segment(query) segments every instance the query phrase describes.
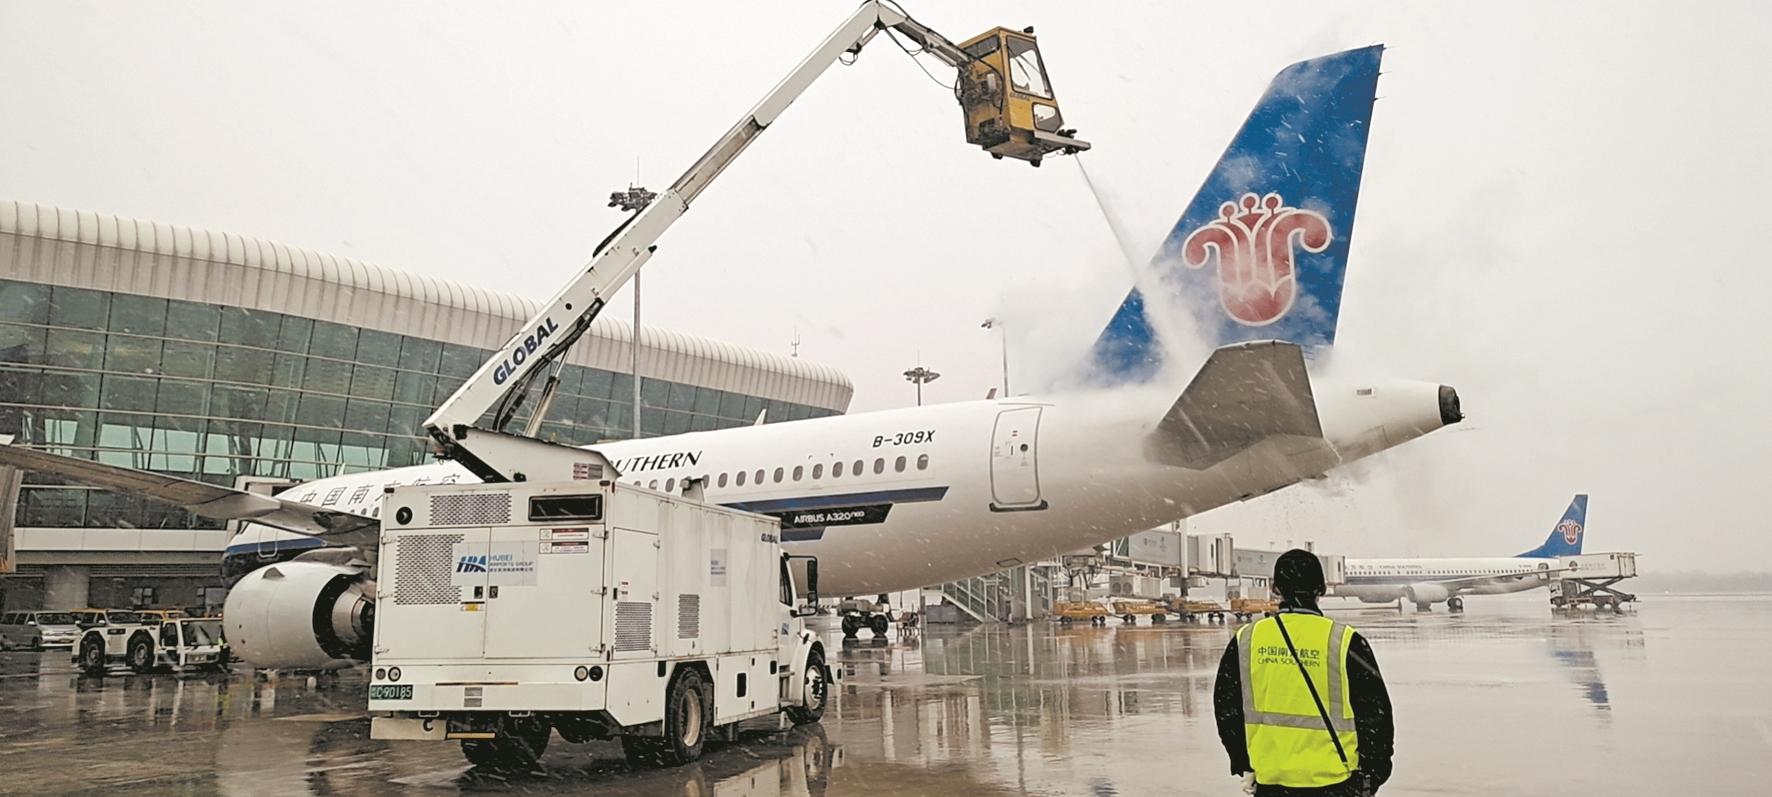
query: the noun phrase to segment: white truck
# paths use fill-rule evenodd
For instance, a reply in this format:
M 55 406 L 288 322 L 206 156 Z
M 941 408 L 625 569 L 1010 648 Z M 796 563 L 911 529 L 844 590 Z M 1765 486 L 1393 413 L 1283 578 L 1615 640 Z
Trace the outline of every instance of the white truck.
M 679 764 L 698 758 L 709 735 L 733 735 L 740 721 L 772 716 L 805 725 L 822 719 L 831 677 L 822 642 L 802 625 L 816 601 L 816 560 L 799 567 L 780 549 L 778 520 L 702 502 L 696 485 L 682 498 L 599 478 L 595 480 L 400 487 L 384 494 L 369 706 L 372 739 L 459 740 L 470 763 L 493 770 L 534 769 L 554 730 L 569 742 L 620 738 L 631 761 Z M 808 600 L 798 601 L 794 575 L 804 570 Z

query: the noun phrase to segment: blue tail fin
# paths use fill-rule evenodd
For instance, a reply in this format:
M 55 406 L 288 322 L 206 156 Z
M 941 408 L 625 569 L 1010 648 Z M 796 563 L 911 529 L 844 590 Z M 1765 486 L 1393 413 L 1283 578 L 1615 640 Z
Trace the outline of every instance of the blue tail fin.
M 1588 494 L 1577 494 L 1546 540 L 1538 548 L 1516 555 L 1521 558 L 1534 557 L 1552 557 L 1577 555 L 1581 553 L 1584 535 L 1588 500 Z
M 1147 313 L 1172 306 L 1171 296 L 1196 314 L 1200 331 L 1216 346 L 1245 340 L 1281 339 L 1313 347 L 1333 343 L 1383 48 L 1377 45 L 1296 63 L 1277 75 L 1162 245 L 1152 264 L 1169 298 L 1151 302 L 1135 287 L 1097 339 L 1091 355 L 1096 372 L 1112 381 L 1131 381 L 1150 376 L 1162 365 L 1163 352 Z

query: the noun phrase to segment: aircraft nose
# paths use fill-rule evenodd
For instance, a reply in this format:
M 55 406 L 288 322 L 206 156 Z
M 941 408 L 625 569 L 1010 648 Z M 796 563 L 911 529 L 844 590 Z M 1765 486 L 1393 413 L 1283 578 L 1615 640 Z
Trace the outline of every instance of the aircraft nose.
M 1451 425 L 1462 421 L 1464 417 L 1462 413 L 1459 395 L 1453 387 L 1442 385 L 1438 387 L 1438 397 L 1441 421 L 1445 425 Z

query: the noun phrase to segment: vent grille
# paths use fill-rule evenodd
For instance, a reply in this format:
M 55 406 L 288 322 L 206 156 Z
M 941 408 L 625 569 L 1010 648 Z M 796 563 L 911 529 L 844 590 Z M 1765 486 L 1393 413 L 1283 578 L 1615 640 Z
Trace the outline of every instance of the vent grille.
M 460 588 L 452 583 L 455 546 L 464 541 L 461 534 L 414 534 L 398 536 L 395 545 L 395 593 L 394 600 L 396 605 L 420 605 L 451 604 L 460 602 Z
M 615 634 L 615 648 L 616 652 L 631 651 L 643 651 L 651 649 L 652 629 L 652 604 L 648 602 L 617 602 L 616 607 Z
M 511 496 L 505 493 L 471 493 L 467 494 L 437 495 L 431 497 L 430 518 L 432 525 L 503 525 L 511 520 Z
M 678 639 L 697 639 L 700 635 L 700 594 L 680 594 L 678 602 Z

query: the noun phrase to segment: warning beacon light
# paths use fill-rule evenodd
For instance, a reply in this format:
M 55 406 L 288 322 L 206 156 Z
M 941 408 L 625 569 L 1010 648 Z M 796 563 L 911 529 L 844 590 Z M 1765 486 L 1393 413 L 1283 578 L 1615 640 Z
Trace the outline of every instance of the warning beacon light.
M 1076 130 L 1064 128 L 1063 117 L 1044 67 L 1032 26 L 1019 31 L 997 27 L 959 45 L 969 58 L 960 66 L 956 94 L 963 109 L 968 143 L 979 146 L 998 158 L 1008 157 L 1025 160 L 1037 167 L 1049 153 L 1073 154 L 1090 148 L 1090 143 L 1074 138 Z

